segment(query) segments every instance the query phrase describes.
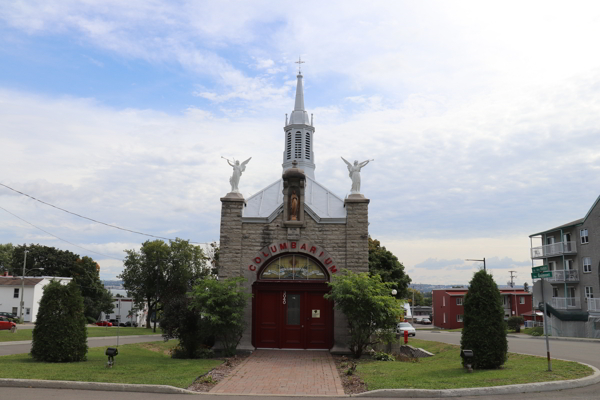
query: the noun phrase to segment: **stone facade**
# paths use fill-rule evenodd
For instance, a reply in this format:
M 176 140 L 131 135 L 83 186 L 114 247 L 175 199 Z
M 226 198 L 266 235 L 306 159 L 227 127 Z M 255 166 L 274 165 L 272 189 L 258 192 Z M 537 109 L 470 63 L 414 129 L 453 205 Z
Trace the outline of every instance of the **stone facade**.
M 268 246 L 275 244 L 274 250 L 278 251 L 283 245 L 287 246 L 285 251 L 303 253 L 299 246 L 303 243 L 310 243 L 315 249 L 314 256 L 328 272 L 331 276 L 341 273 L 344 268 L 356 272 L 368 272 L 368 199 L 355 195 L 345 200 L 347 215 L 345 223 L 317 223 L 305 210 L 299 219 L 303 224 L 292 227 L 286 226 L 284 207 L 277 217 L 269 223 L 243 222 L 242 212 L 245 202 L 240 195 L 231 193 L 222 198 L 219 274 L 221 278 L 243 276 L 247 280 L 245 284 L 248 292 L 252 293 L 252 286 L 265 263 L 273 254 L 269 253 Z M 333 324 L 334 344 L 331 352 L 348 353 L 347 338 L 347 321 L 342 313 L 335 310 Z M 245 313 L 246 331 L 237 349 L 247 351 L 255 349 L 252 343 L 252 304 L 249 303 Z M 297 250 L 290 247 L 292 242 L 297 245 Z M 261 251 L 266 254 L 260 257 Z M 309 253 L 310 248 L 303 251 Z M 256 260 L 258 253 L 260 261 Z

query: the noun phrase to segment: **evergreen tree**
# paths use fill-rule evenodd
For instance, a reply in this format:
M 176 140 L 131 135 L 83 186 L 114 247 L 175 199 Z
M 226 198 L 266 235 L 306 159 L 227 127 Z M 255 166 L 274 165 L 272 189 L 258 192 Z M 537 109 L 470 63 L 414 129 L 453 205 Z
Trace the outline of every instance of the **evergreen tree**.
M 40 303 L 36 324 L 33 330 L 33 336 L 31 352 L 32 357 L 38 361 L 51 362 L 64 362 L 85 361 L 88 348 L 87 341 L 86 319 L 84 315 L 83 298 L 77 285 L 73 280 L 68 285 L 63 285 L 57 281 L 52 281 L 45 287 Z
M 479 270 L 473 277 L 469 285 L 469 289 L 464 300 L 464 311 L 463 328 L 461 340 L 461 350 L 467 349 L 473 351 L 474 356 L 473 367 L 477 369 L 495 369 L 503 365 L 507 358 L 508 347 L 501 296 L 493 277 L 484 270 Z

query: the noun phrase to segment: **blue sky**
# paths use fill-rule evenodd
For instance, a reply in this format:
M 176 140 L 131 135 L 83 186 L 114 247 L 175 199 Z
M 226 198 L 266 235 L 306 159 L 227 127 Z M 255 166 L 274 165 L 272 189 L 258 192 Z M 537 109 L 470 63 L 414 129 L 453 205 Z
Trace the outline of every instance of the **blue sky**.
M 229 191 L 230 168 L 220 157 L 252 158 L 239 187 L 247 197 L 281 177 L 284 114 L 292 111 L 298 55 L 304 59 L 305 107 L 315 118 L 316 179 L 342 197 L 349 193 L 350 181 L 341 158 L 376 160 L 363 169 L 362 191 L 370 200 L 370 233 L 398 256 L 415 283 L 467 283 L 479 265 L 464 259 L 485 257 L 498 283 L 505 284 L 512 269 L 518 271 L 517 284 L 530 279 L 529 234 L 583 217 L 600 193 L 600 54 L 595 50 L 600 32 L 600 9 L 595 2 L 459 2 L 358 2 L 204 1 L 44 1 L 11 2 L 0 10 L 0 182 L 62 208 L 121 227 L 165 237 L 179 237 L 201 243 L 219 240 L 220 197 Z M 103 279 L 114 278 L 122 269 L 123 250 L 136 248 L 147 238 L 93 223 L 56 210 L 0 187 L 0 206 L 21 218 L 0 210 L 0 243 L 39 243 L 91 256 L 99 262 Z M 29 225 L 23 219 L 64 240 L 60 240 Z

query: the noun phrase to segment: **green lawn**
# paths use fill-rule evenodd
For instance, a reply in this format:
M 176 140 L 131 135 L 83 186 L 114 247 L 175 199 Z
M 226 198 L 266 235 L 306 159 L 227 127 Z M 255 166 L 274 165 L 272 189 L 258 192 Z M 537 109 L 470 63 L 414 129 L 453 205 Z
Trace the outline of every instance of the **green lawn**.
M 106 368 L 107 356 L 104 355 L 105 348 L 90 348 L 85 362 L 65 363 L 61 364 L 36 362 L 27 354 L 0 356 L 0 377 L 6 378 L 79 381 L 139 384 L 169 385 L 186 389 L 196 378 L 222 363 L 222 360 L 188 360 L 172 359 L 166 352 L 179 342 L 173 340 L 168 342 L 152 342 L 119 346 L 119 353 L 115 358 L 115 364 L 113 368 Z
M 87 327 L 88 337 L 100 337 L 117 336 L 117 328 L 120 336 L 147 335 L 155 334 L 151 329 L 127 327 Z M 7 330 L 0 331 L 0 342 L 32 340 L 32 333 L 33 329 L 18 329 L 16 333 L 12 333 Z M 161 330 L 157 328 L 157 334 L 162 334 Z
M 446 389 L 495 386 L 525 383 L 550 381 L 581 378 L 593 374 L 592 369 L 577 363 L 557 360 L 552 360 L 552 372 L 547 372 L 547 362 L 546 358 L 509 353 L 508 360 L 502 369 L 494 370 L 476 370 L 472 373 L 467 373 L 461 364 L 460 353 L 460 347 L 453 345 L 436 342 L 412 339 L 410 344 L 415 347 L 420 347 L 436 355 L 433 357 L 423 358 L 417 363 L 407 362 L 360 361 L 357 372 L 367 385 L 369 390 L 384 389 Z

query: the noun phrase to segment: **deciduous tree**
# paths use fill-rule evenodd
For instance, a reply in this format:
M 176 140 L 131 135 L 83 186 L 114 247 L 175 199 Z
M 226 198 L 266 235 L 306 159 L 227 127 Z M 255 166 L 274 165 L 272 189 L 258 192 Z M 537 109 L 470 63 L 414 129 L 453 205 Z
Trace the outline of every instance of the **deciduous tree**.
M 359 358 L 367 346 L 378 343 L 381 338 L 389 341 L 394 333 L 397 322 L 401 319 L 403 311 L 403 302 L 390 295 L 394 284 L 390 282 L 383 282 L 380 276 L 363 273 L 358 274 L 344 269 L 342 274 L 335 276 L 329 284 L 331 292 L 324 297 L 333 301 L 335 308 L 344 313 L 347 318 L 350 337 L 349 348 L 355 358 Z
M 369 271 L 371 275 L 379 274 L 384 283 L 391 283 L 393 288 L 397 290 L 396 297 L 400 299 L 406 297 L 408 293 L 408 286 L 411 281 L 410 277 L 405 273 L 403 264 L 399 262 L 397 257 L 380 244 L 378 240 L 369 237 L 368 241 L 369 253 Z
M 0 244 L 0 272 L 10 271 L 10 266 L 12 262 L 14 247 L 10 242 L 6 244 Z

